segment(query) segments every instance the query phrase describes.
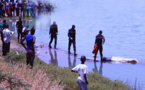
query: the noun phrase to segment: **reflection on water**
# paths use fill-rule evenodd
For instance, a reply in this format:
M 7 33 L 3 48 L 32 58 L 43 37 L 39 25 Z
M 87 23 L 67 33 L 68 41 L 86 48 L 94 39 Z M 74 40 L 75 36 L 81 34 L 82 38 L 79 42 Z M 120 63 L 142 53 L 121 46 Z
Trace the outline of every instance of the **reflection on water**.
M 54 66 L 58 66 L 57 55 L 56 49 L 55 51 L 54 49 L 54 56 L 52 53 L 51 49 L 49 47 L 49 52 L 51 59 L 50 60 L 50 64 L 53 64 Z
M 31 29 L 34 25 L 35 27 L 35 23 L 36 22 L 32 21 L 28 20 L 30 21 L 24 21 L 22 22 L 23 26 L 24 27 L 28 25 L 29 25 L 29 29 Z M 9 26 L 9 29 L 12 31 L 17 32 L 16 23 L 17 22 L 7 22 Z
M 75 67 L 76 63 L 76 56 L 74 56 L 73 60 L 73 64 L 71 64 L 71 58 L 69 53 L 68 55 L 68 63 L 69 67 Z
M 98 71 L 97 67 L 96 62 L 94 62 L 94 68 L 92 69 L 94 73 L 100 73 L 98 74 L 103 75 L 103 72 L 102 74 L 103 71 L 102 72 L 103 69 L 103 62 L 100 62 L 100 67 Z

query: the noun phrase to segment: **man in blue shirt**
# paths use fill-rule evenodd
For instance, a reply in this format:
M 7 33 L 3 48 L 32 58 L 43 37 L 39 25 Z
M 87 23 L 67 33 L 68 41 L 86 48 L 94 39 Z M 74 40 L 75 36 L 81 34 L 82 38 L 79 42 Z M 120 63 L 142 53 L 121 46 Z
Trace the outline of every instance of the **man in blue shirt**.
M 31 30 L 31 34 L 29 34 L 25 36 L 24 37 L 21 42 L 22 46 L 26 49 L 27 52 L 26 57 L 27 57 L 26 64 L 27 66 L 30 62 L 30 67 L 31 65 L 30 69 L 34 68 L 33 67 L 33 64 L 35 56 L 35 51 L 34 47 L 35 41 L 36 39 L 34 35 L 35 31 L 35 30 L 34 26 Z M 24 43 L 23 44 L 24 40 L 26 40 L 27 49 L 26 47 Z

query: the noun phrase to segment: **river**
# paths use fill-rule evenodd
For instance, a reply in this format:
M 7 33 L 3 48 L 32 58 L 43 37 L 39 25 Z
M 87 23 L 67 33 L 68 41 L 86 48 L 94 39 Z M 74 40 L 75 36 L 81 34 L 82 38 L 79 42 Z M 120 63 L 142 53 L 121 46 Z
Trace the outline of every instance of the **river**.
M 118 0 L 120 1 L 112 0 L 56 0 L 50 0 L 51 3 L 56 6 L 53 12 L 49 15 L 42 15 L 36 22 L 36 26 L 37 30 L 36 33 L 37 39 L 39 43 L 38 46 L 42 44 L 45 46 L 39 49 L 39 53 L 41 52 L 40 58 L 45 62 L 48 63 L 63 67 L 67 67 L 69 66 L 73 67 L 79 63 L 80 63 L 79 59 L 71 56 L 71 59 L 68 55 L 64 56 L 67 52 L 68 42 L 68 36 L 67 38 L 68 29 L 70 29 L 73 24 L 76 26 L 76 44 L 78 56 L 85 55 L 88 57 L 93 57 L 92 50 L 94 45 L 95 37 L 101 29 L 106 40 L 105 44 L 103 46 L 103 53 L 105 57 L 114 57 L 135 58 L 140 62 L 136 64 L 131 64 L 127 63 L 123 64 L 110 63 L 90 62 L 86 62 L 86 64 L 89 68 L 89 71 L 92 72 L 93 71 L 100 74 L 113 80 L 121 80 L 128 83 L 132 88 L 135 84 L 135 81 L 137 81 L 137 87 L 141 90 L 145 90 L 145 60 L 144 56 L 145 48 L 145 22 L 144 24 L 145 18 L 145 4 L 144 0 Z M 48 49 L 49 37 L 49 26 L 55 20 L 58 25 L 58 42 L 57 46 L 58 50 L 57 51 L 53 49 L 52 50 Z M 41 50 L 44 51 L 42 55 Z M 73 52 L 73 49 L 70 50 Z M 53 47 L 53 42 L 52 45 Z

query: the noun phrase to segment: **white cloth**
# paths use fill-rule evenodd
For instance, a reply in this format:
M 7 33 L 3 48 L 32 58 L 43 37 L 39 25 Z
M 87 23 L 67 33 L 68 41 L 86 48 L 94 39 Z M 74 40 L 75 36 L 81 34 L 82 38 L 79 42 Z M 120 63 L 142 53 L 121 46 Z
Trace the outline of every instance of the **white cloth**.
M 25 26 L 22 30 L 22 32 L 26 32 L 24 31 L 28 29 L 26 28 Z
M 84 64 L 80 64 L 78 65 L 71 70 L 78 72 L 79 75 L 81 75 L 77 78 L 83 81 L 83 82 L 87 82 L 85 80 L 84 74 L 86 74 L 87 76 L 88 71 L 88 67 Z
M 3 30 L 4 42 L 5 43 L 9 43 L 11 40 L 12 32 L 7 28 Z

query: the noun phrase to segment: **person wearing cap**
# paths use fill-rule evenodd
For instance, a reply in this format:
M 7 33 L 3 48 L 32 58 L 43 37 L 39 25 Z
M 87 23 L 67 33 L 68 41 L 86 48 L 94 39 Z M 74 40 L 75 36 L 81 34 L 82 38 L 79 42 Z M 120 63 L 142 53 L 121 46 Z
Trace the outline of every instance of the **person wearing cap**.
M 85 56 L 81 56 L 81 64 L 79 64 L 72 69 L 72 70 L 70 71 L 75 72 L 79 74 L 79 76 L 77 80 L 79 88 L 79 90 L 88 90 L 88 85 L 87 87 L 88 82 L 87 78 L 88 68 L 86 64 L 85 66 L 86 57 Z
M 76 43 L 75 38 L 76 34 L 75 25 L 74 26 L 73 24 L 71 29 L 69 29 L 68 34 L 69 40 L 68 49 L 68 53 L 71 54 L 70 49 L 72 43 L 73 43 L 74 55 L 78 55 L 76 53 Z
M 95 61 L 97 56 L 98 50 L 100 53 L 101 60 L 102 62 L 103 55 L 102 50 L 103 52 L 103 46 L 101 46 L 105 43 L 105 39 L 103 35 L 102 34 L 102 30 L 100 30 L 98 35 L 96 37 L 95 41 L 95 45 L 97 45 L 97 52 L 95 54 L 94 59 Z
M 54 46 L 54 48 L 56 48 L 57 42 L 57 38 L 58 30 L 56 22 L 54 21 L 52 25 L 50 26 L 49 35 L 51 35 L 51 38 L 49 44 L 49 48 L 53 48 L 51 46 L 51 44 L 53 40 L 54 39 L 55 39 Z
M 13 33 L 13 32 L 9 30 L 9 26 L 7 25 L 6 25 L 4 30 L 3 31 L 3 37 L 4 35 L 3 40 L 3 47 L 2 52 L 3 50 L 3 56 L 7 55 L 8 52 L 9 54 L 10 49 L 10 45 L 11 37 Z

